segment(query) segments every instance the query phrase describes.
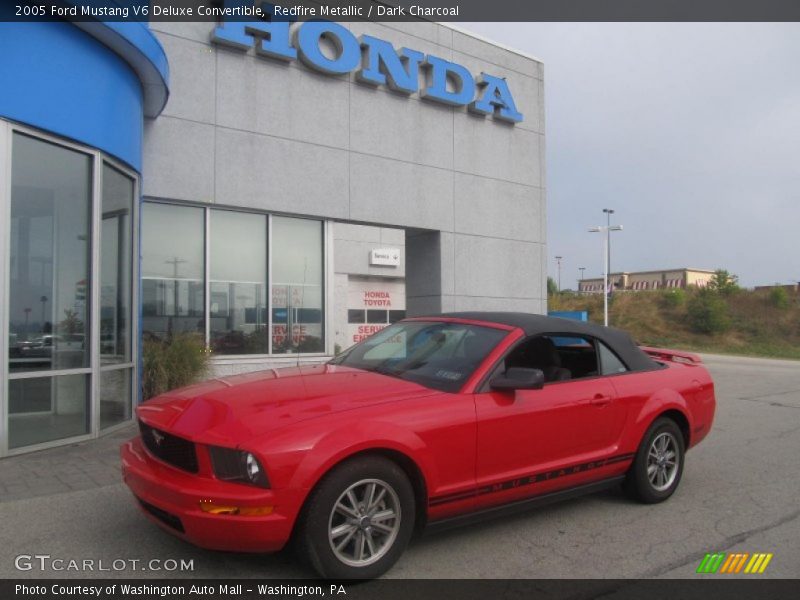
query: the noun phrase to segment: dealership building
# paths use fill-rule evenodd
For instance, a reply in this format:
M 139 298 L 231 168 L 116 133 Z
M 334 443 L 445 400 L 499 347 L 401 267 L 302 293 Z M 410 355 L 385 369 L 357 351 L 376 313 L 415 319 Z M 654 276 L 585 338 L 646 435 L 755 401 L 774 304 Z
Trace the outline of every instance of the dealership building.
M 321 361 L 403 316 L 476 309 L 545 312 L 546 306 L 543 68 L 540 60 L 439 23 L 235 23 L 39 23 L 0 23 L 0 258 L 0 376 L 0 457 L 92 438 L 125 425 L 140 399 L 142 344 L 188 331 L 202 338 L 210 351 L 213 375 L 224 377 L 251 370 Z

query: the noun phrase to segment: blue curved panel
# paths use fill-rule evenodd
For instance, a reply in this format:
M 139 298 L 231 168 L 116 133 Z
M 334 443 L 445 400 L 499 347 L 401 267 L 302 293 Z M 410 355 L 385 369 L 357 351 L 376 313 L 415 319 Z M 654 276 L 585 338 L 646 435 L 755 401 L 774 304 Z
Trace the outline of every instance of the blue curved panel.
M 126 163 L 137 171 L 141 172 L 143 116 L 156 116 L 166 101 L 167 64 L 163 51 L 151 33 L 141 24 L 98 23 L 96 27 L 85 30 L 67 22 L 0 23 L 0 112 L 0 116 L 50 132 L 102 150 Z M 112 50 L 114 39 L 128 50 L 118 54 Z
M 142 83 L 144 94 L 144 114 L 148 117 L 157 117 L 163 109 L 168 99 L 169 66 L 165 51 L 146 24 L 141 22 L 91 21 L 80 21 L 73 24 L 85 31 L 110 48 L 125 60 L 136 73 Z

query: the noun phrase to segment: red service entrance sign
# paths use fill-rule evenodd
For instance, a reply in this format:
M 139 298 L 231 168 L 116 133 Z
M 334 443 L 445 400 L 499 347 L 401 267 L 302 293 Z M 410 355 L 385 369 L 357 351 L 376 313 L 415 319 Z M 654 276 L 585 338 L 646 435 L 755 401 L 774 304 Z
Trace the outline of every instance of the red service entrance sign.
M 353 343 L 357 343 L 364 340 L 371 335 L 381 330 L 386 327 L 388 323 L 386 324 L 379 324 L 363 325 L 359 325 L 356 332 L 352 334 L 352 339 Z
M 403 279 L 385 278 L 364 279 L 351 277 L 348 284 L 348 339 L 353 343 L 357 343 L 386 327 L 390 322 L 390 318 L 398 313 L 392 311 L 405 311 L 406 306 L 405 283 Z
M 366 308 L 375 307 L 385 307 L 390 308 L 392 305 L 392 295 L 390 291 L 384 291 L 372 290 L 372 291 L 363 291 L 363 303 Z

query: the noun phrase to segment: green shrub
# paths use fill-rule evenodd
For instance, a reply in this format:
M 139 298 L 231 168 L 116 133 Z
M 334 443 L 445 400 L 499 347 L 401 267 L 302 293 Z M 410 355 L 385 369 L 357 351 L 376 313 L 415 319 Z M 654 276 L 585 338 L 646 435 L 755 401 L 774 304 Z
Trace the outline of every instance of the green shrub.
M 142 348 L 142 394 L 144 401 L 158 395 L 166 390 L 167 372 L 164 357 L 164 343 L 157 339 L 149 338 L 144 338 Z
M 779 309 L 785 309 L 789 307 L 789 296 L 787 290 L 782 287 L 773 287 L 769 293 L 769 303 Z
M 547 290 L 548 296 L 553 296 L 559 293 L 558 287 L 556 281 L 551 277 L 547 277 Z
M 145 339 L 143 345 L 143 370 L 142 383 L 144 400 L 171 390 L 199 381 L 208 371 L 209 356 L 202 338 L 199 334 L 187 333 L 179 333 L 164 341 L 156 338 Z
M 665 305 L 669 307 L 676 308 L 685 304 L 686 298 L 686 292 L 682 289 L 672 289 L 664 293 L 663 297 Z
M 695 332 L 706 334 L 721 333 L 728 330 L 731 324 L 727 302 L 717 294 L 706 290 L 701 290 L 688 302 L 687 311 L 689 323 Z
M 708 289 L 710 290 L 726 296 L 736 293 L 740 290 L 738 283 L 738 276 L 730 274 L 727 270 L 721 269 L 717 269 L 708 284 Z

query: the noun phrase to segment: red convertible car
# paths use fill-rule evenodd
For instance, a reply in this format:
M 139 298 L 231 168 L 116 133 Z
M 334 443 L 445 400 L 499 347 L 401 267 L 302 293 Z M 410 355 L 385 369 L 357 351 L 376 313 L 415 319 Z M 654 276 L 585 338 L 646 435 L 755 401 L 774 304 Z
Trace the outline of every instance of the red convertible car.
M 661 502 L 673 494 L 681 478 L 686 452 L 709 433 L 716 407 L 712 380 L 698 357 L 686 353 L 638 347 L 625 332 L 575 321 L 525 314 L 476 312 L 407 319 L 384 329 L 324 364 L 219 378 L 146 401 L 137 410 L 141 434 L 121 448 L 123 477 L 144 513 L 169 532 L 204 548 L 252 552 L 276 551 L 291 541 L 319 575 L 331 578 L 371 578 L 381 575 L 399 559 L 414 532 L 451 525 L 622 484 L 633 497 L 645 503 Z

